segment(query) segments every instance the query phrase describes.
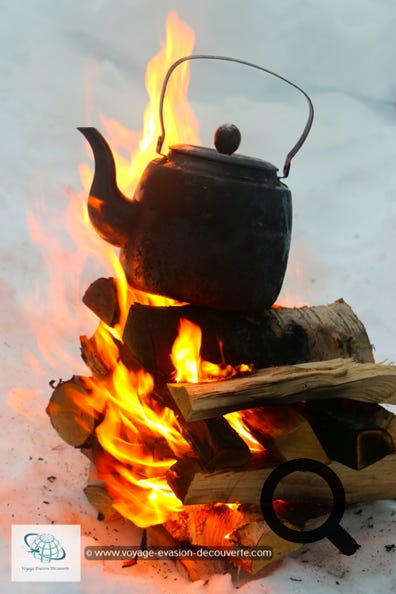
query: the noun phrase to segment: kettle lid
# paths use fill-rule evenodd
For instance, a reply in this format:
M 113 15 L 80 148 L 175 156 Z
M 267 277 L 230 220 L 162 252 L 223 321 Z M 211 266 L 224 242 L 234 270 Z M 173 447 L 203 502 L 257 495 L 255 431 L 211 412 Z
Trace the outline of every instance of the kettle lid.
M 241 179 L 247 179 L 253 181 L 264 181 L 277 183 L 278 179 L 277 174 L 278 168 L 272 164 L 259 158 L 251 157 L 240 154 L 223 154 L 214 149 L 198 146 L 186 144 L 169 146 L 169 152 L 167 158 L 170 162 L 187 170 L 199 170 L 209 175 L 224 176 Z

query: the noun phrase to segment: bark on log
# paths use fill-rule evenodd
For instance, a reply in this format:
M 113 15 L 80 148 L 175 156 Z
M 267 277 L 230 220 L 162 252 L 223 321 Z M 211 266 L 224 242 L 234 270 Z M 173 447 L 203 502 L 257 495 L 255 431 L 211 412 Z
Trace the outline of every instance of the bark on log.
M 259 506 L 261 492 L 264 482 L 276 465 L 270 457 L 255 457 L 244 469 L 239 469 L 210 472 L 205 471 L 195 459 L 181 459 L 167 472 L 168 483 L 182 502 L 187 505 L 208 503 L 214 501 L 220 502 L 239 503 L 255 507 Z M 342 482 L 345 490 L 347 505 L 383 499 L 396 498 L 396 453 L 392 453 L 375 463 L 361 470 L 354 470 L 338 462 L 332 462 L 328 465 L 338 476 Z M 306 472 L 295 472 L 283 478 L 276 490 L 276 498 L 292 501 L 297 500 L 311 502 L 315 504 L 322 503 L 332 505 L 332 495 L 326 483 L 314 473 Z
M 376 404 L 344 400 L 329 400 L 317 402 L 313 401 L 304 403 L 300 409 L 302 413 L 309 421 L 329 457 L 348 466 L 359 470 L 381 459 L 395 450 L 392 436 L 387 432 L 385 427 L 391 423 L 392 414 Z
M 215 382 L 207 382 L 196 384 L 168 384 L 168 388 L 185 419 L 189 421 L 219 416 L 232 411 L 251 408 L 268 404 L 286 404 L 311 399 L 346 398 L 365 402 L 396 403 L 396 366 L 370 363 L 356 363 L 349 359 L 333 359 L 335 360 L 307 363 L 297 365 L 262 369 L 248 377 L 238 378 Z
M 170 357 L 171 348 L 177 336 L 181 318 L 186 318 L 199 326 L 202 330 L 202 343 L 201 354 L 204 359 L 217 363 L 224 361 L 232 365 L 250 363 L 259 368 L 275 365 L 286 365 L 310 361 L 325 360 L 340 357 L 351 357 L 360 362 L 373 362 L 372 347 L 364 327 L 349 305 L 341 299 L 329 305 L 297 308 L 273 308 L 262 313 L 249 315 L 211 310 L 192 306 L 168 307 L 154 307 L 134 304 L 130 309 L 124 332 L 123 339 L 137 358 L 149 372 L 162 374 L 165 378 L 170 378 L 174 370 Z

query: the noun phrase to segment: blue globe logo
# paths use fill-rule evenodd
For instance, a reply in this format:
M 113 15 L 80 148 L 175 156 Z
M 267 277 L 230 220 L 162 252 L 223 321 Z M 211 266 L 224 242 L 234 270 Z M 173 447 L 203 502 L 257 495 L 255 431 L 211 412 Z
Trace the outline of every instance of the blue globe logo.
M 43 563 L 49 563 L 55 560 L 61 560 L 66 557 L 66 553 L 57 538 L 51 534 L 47 533 L 42 534 L 34 533 L 27 533 L 24 538 L 24 543 L 28 546 L 30 554 L 31 552 L 36 560 L 37 559 Z

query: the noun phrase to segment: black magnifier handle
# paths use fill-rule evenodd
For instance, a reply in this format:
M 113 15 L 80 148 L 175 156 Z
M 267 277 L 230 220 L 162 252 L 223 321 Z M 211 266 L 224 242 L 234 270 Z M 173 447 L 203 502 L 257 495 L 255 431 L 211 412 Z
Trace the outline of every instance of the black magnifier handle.
M 334 524 L 331 529 L 329 529 L 325 536 L 338 548 L 341 553 L 348 556 L 352 555 L 361 547 L 352 536 L 339 524 Z

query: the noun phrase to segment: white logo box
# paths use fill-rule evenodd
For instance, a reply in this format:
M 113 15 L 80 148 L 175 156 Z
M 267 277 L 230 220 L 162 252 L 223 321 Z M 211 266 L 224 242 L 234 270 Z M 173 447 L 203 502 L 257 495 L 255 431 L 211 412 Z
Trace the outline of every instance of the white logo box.
M 20 581 L 31 582 L 36 581 L 47 582 L 78 582 L 81 578 L 81 530 L 80 525 L 38 524 L 17 524 L 11 526 L 11 581 Z

